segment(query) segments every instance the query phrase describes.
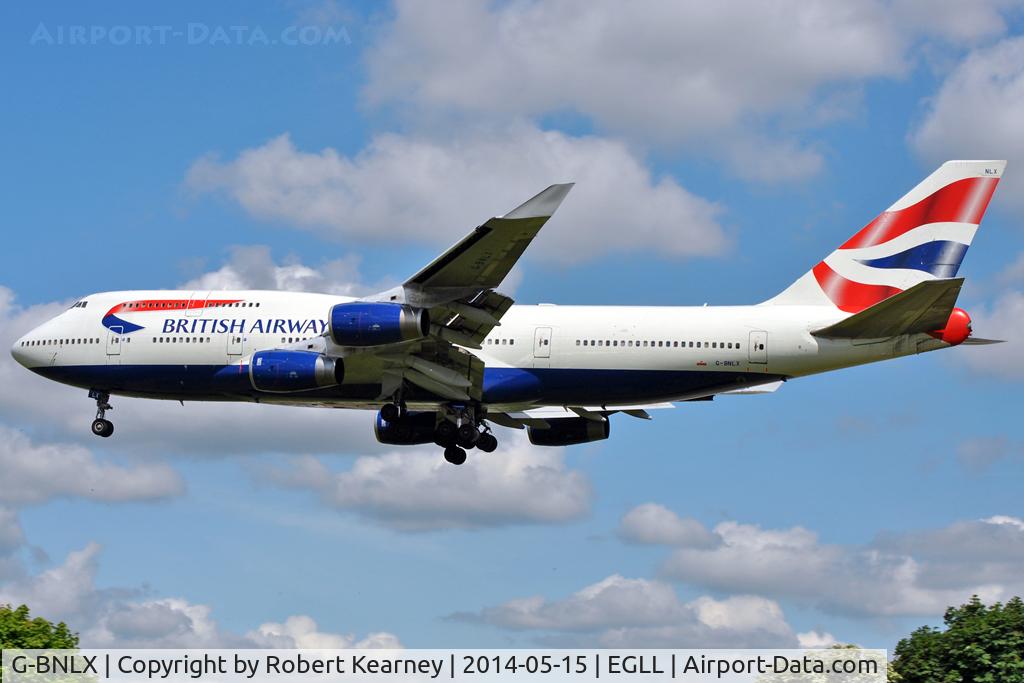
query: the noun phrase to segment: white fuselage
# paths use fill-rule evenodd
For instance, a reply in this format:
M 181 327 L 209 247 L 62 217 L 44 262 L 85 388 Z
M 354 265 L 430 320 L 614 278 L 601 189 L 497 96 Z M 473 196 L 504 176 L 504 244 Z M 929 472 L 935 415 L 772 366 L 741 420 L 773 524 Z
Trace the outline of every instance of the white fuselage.
M 946 347 L 944 343 L 923 333 L 861 343 L 816 338 L 810 332 L 846 317 L 834 307 L 783 305 L 672 307 L 514 305 L 475 353 L 485 364 L 483 404 L 504 409 L 552 405 L 592 406 L 637 405 L 659 401 L 690 400 L 785 379 Z M 382 363 L 361 349 L 328 349 L 343 356 L 353 373 L 345 385 L 307 392 L 265 393 L 252 388 L 246 370 L 252 353 L 265 349 L 325 350 L 328 313 L 332 306 L 352 299 L 333 295 L 268 291 L 125 291 L 95 294 L 23 336 L 11 351 L 21 364 L 46 377 L 72 385 L 109 393 L 169 399 L 265 401 L 368 408 L 380 405 Z M 422 393 L 414 402 L 427 406 L 444 401 Z

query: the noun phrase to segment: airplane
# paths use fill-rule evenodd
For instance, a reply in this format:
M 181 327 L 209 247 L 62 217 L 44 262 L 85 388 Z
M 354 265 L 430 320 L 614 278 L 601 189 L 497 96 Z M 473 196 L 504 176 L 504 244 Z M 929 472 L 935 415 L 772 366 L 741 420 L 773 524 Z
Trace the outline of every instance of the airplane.
M 398 287 L 363 298 L 280 291 L 115 291 L 89 295 L 16 341 L 11 354 L 22 365 L 45 378 L 84 389 L 97 404 L 92 433 L 109 438 L 114 426 L 106 417 L 112 395 L 184 401 L 231 401 L 376 410 L 375 435 L 382 444 L 403 445 L 437 443 L 450 463 L 463 464 L 470 448 L 492 453 L 499 446 L 491 425 L 527 430 L 530 442 L 539 446 L 565 446 L 609 438 L 611 414 L 651 419 L 648 411 L 722 395 L 770 393 L 790 379 L 959 345 L 999 343 L 974 337 L 970 316 L 955 304 L 964 281 L 956 275 L 1005 167 L 1006 161 L 948 161 L 778 295 L 757 305 L 684 307 L 517 305 L 496 289 L 570 191 L 572 183 L 552 185 L 507 214 L 489 219 Z

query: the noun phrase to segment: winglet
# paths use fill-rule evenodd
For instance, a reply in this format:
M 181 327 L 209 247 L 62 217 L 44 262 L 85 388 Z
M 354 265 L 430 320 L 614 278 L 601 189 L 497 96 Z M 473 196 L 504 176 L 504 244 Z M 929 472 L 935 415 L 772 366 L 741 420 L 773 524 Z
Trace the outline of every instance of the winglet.
M 519 219 L 545 217 L 551 217 L 558 208 L 574 185 L 574 183 L 553 184 L 500 218 L 507 219 Z

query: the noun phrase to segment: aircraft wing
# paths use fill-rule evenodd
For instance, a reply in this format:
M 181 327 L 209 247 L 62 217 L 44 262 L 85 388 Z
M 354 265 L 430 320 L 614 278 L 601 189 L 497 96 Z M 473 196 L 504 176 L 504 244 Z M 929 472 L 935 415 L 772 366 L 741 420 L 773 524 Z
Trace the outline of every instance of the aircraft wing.
M 376 347 L 371 352 L 385 364 L 380 399 L 390 397 L 407 381 L 446 399 L 456 401 L 481 400 L 484 362 L 466 349 L 479 349 L 484 339 L 513 304 L 512 298 L 495 291 L 535 237 L 560 205 L 574 184 L 552 185 L 505 215 L 487 220 L 400 286 L 363 299 L 369 302 L 399 303 L 429 311 L 430 329 L 425 339 Z
M 447 341 L 472 348 L 479 348 L 482 341 L 513 303 L 512 299 L 495 291 L 535 237 L 560 205 L 574 184 L 568 183 L 552 185 L 503 216 L 494 217 L 479 226 L 400 286 L 364 299 L 368 301 L 396 302 L 427 309 L 433 322 L 431 335 Z
M 489 219 L 408 280 L 403 287 L 429 300 L 462 298 L 470 293 L 495 288 L 500 284 L 541 228 L 554 213 L 574 185 L 569 183 L 552 185 L 505 215 Z

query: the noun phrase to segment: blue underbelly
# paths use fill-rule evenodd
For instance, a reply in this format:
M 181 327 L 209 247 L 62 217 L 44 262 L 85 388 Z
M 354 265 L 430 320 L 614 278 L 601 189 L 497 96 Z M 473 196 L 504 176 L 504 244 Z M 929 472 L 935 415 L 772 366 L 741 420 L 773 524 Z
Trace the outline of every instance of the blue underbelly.
M 639 403 L 686 398 L 771 381 L 778 377 L 756 373 L 684 370 L 568 369 L 556 368 L 487 368 L 484 375 L 483 403 L 532 403 L 562 405 L 593 405 Z M 254 400 L 264 394 L 253 389 L 249 381 L 248 367 L 211 365 L 105 365 L 101 366 L 55 366 L 34 368 L 35 372 L 50 379 L 79 387 L 157 398 L 204 400 Z M 375 400 L 380 392 L 380 384 L 345 385 L 295 393 L 295 399 Z M 429 400 L 436 397 L 412 386 L 408 400 Z

